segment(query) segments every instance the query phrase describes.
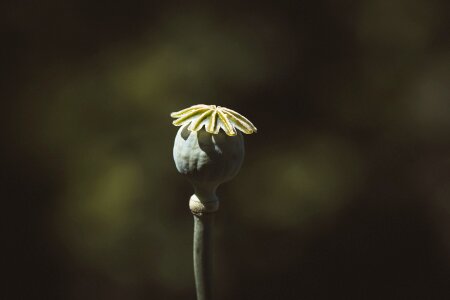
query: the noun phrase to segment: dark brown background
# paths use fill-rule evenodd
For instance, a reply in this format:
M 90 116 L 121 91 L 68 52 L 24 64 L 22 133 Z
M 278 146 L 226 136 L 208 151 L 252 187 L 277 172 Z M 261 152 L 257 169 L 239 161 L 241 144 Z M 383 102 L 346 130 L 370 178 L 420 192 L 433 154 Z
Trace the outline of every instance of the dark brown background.
M 176 172 L 170 154 L 176 130 L 168 114 L 196 103 L 217 104 L 235 109 L 251 119 L 259 129 L 258 134 L 246 137 L 246 158 L 240 176 L 220 188 L 221 207 L 216 220 L 215 253 L 216 299 L 448 299 L 450 272 L 450 90 L 449 13 L 448 0 L 396 0 L 261 2 L 254 4 L 231 1 L 226 4 L 137 1 L 46 1 L 2 1 L 0 5 L 2 40 L 0 49 L 3 146 L 2 220 L 5 232 L 2 247 L 3 299 L 195 299 L 191 255 L 192 220 L 187 205 L 192 189 Z

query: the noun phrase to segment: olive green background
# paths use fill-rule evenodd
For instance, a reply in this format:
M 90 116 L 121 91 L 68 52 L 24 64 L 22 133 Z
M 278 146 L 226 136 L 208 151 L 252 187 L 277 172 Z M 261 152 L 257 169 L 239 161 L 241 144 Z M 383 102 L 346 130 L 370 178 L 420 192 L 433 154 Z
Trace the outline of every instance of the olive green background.
M 249 3 L 242 1 L 211 3 L 128 1 L 47 0 L 43 1 L 3 1 L 0 5 L 2 44 L 0 48 L 1 71 L 3 179 L 2 199 L 3 241 L 4 299 L 195 299 L 192 264 L 192 219 L 187 204 L 193 188 L 176 172 L 171 151 L 176 130 L 168 114 L 200 102 L 230 107 L 252 120 L 259 133 L 245 137 L 246 157 L 240 174 L 217 191 L 222 203 L 215 223 L 215 286 L 217 299 L 444 299 L 450 296 L 450 84 L 449 4 L 444 0 L 281 1 Z

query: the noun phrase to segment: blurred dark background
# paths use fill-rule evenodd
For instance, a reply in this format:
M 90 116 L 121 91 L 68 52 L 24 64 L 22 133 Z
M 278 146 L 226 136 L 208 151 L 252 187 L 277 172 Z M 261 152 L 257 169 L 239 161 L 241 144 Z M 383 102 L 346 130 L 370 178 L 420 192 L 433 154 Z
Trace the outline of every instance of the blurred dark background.
M 220 188 L 221 207 L 216 220 L 215 251 L 215 278 L 217 299 L 450 299 L 450 76 L 449 1 L 443 0 L 282 1 L 250 3 L 238 1 L 214 2 L 92 1 L 82 0 L 6 1 L 0 3 L 2 41 L 0 46 L 2 155 L 2 228 L 2 299 L 195 299 L 192 265 L 192 219 L 187 205 L 193 189 L 176 171 L 172 159 L 172 144 L 177 129 L 171 125 L 170 112 L 200 103 L 221 105 L 237 110 L 255 123 L 259 132 L 246 138 L 246 158 L 239 176 Z

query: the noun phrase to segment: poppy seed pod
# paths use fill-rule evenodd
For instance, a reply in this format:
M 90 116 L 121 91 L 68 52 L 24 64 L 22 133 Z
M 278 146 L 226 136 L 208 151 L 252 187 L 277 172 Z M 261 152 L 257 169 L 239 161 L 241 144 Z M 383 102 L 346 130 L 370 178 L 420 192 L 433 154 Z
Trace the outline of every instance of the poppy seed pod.
M 178 119 L 174 121 L 174 125 L 181 126 L 176 135 L 173 151 L 173 156 L 177 170 L 186 177 L 192 183 L 195 193 L 191 197 L 189 205 L 192 212 L 199 215 L 217 211 L 219 206 L 216 190 L 220 184 L 229 180 L 236 176 L 240 169 L 244 158 L 244 141 L 240 131 L 249 134 L 257 131 L 254 125 L 248 120 L 236 112 L 226 108 L 206 105 L 196 105 L 171 115 Z
M 191 198 L 190 203 L 191 210 L 196 213 L 217 211 L 219 203 L 215 191 L 220 184 L 229 180 L 236 176 L 240 169 L 244 158 L 244 143 L 242 135 L 239 133 L 235 136 L 228 136 L 222 132 L 215 134 L 208 133 L 205 129 L 194 132 L 189 131 L 186 125 L 180 128 L 176 136 L 173 151 L 174 159 L 178 172 L 187 177 L 194 187 L 195 193 Z

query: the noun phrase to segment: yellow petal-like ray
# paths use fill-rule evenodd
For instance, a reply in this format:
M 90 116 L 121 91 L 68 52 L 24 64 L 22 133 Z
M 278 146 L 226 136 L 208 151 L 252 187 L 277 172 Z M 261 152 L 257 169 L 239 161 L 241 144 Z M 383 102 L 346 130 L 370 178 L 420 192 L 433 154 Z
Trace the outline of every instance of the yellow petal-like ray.
M 239 119 L 241 119 L 241 122 L 246 124 L 250 125 L 250 126 L 254 132 L 257 132 L 257 128 L 253 125 L 251 121 L 237 112 L 227 108 L 223 107 L 222 109 L 229 114 L 233 115 L 234 116 Z
M 217 118 L 217 123 L 213 133 L 216 134 L 218 134 L 221 128 L 224 129 L 224 126 L 220 118 Z
M 196 131 L 200 130 L 203 124 L 203 121 L 214 111 L 210 110 L 206 110 L 208 111 L 203 112 L 199 117 L 192 121 L 191 125 L 187 128 L 192 131 Z
M 233 115 L 229 114 L 226 114 L 226 115 L 237 129 L 238 129 L 246 134 L 250 134 L 254 132 L 251 126 L 248 124 L 240 120 Z
M 232 136 L 236 135 L 237 134 L 234 128 L 220 108 L 218 110 L 217 108 L 218 115 L 220 119 L 224 126 L 224 129 L 227 135 Z
M 173 125 L 178 126 L 180 126 L 186 123 L 187 120 L 193 117 L 199 113 L 200 112 L 202 112 L 206 110 L 206 108 L 195 108 L 197 109 L 192 109 L 194 110 L 187 111 L 183 114 L 176 120 L 173 123 Z
M 210 133 L 215 133 L 216 122 L 217 116 L 217 110 L 214 110 L 210 118 L 209 123 L 204 127 L 206 127 L 206 131 Z M 219 127 L 218 125 L 217 127 Z

